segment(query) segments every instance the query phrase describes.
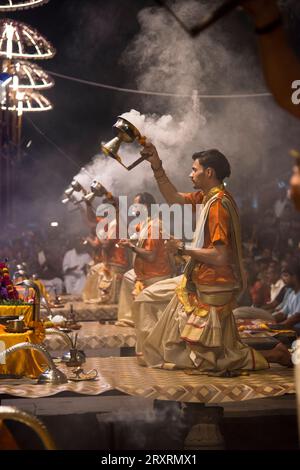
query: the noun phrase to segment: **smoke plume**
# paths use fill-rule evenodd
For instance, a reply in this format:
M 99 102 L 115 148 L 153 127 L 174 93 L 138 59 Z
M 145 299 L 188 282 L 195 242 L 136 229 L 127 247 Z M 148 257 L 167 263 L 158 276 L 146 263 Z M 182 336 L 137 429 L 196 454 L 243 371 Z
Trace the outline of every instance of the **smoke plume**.
M 122 63 L 133 70 L 138 89 L 189 96 L 164 96 L 146 95 L 139 102 L 139 108 L 123 115 L 156 145 L 168 174 L 180 190 L 192 190 L 186 177 L 189 172 L 192 153 L 209 148 L 217 148 L 229 157 L 232 167 L 233 188 L 239 188 L 238 182 L 246 180 L 249 188 L 257 186 L 252 182 L 262 176 L 274 180 L 289 171 L 288 149 L 298 144 L 298 122 L 275 104 L 272 97 L 226 98 L 201 98 L 201 94 L 226 95 L 248 94 L 267 91 L 263 78 L 251 22 L 242 11 L 234 12 L 195 39 L 190 38 L 166 11 L 161 8 L 145 8 L 139 13 L 140 32 L 128 46 L 121 59 Z M 157 191 L 149 165 L 146 161 L 129 173 L 116 162 L 98 154 L 78 177 L 83 186 L 89 186 L 92 178 L 98 179 L 115 194 L 132 194 L 141 190 Z M 186 24 L 192 25 L 219 2 L 197 2 L 192 0 L 174 2 L 171 7 Z M 130 144 L 121 146 L 120 154 L 127 165 L 140 156 L 138 146 Z M 102 139 L 109 141 L 112 135 Z M 243 29 L 243 35 L 238 35 Z

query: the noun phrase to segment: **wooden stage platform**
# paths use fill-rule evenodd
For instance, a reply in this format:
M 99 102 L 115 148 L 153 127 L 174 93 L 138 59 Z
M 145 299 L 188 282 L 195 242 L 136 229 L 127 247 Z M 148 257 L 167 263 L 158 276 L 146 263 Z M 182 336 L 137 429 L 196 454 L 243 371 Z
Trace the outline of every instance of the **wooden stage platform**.
M 95 368 L 99 374 L 97 380 L 73 382 L 57 386 L 49 385 L 37 385 L 37 380 L 1 378 L 0 383 L 0 403 L 17 407 L 42 417 L 61 449 L 121 449 L 125 450 L 141 448 L 158 449 L 220 449 L 236 447 L 236 418 L 243 427 L 252 419 L 258 419 L 259 426 L 269 434 L 271 427 L 265 423 L 264 416 L 270 420 L 284 416 L 287 435 L 291 435 L 291 445 L 296 446 L 296 410 L 294 370 L 277 366 L 267 370 L 229 378 L 212 377 L 205 375 L 191 375 L 188 371 L 152 369 L 139 366 L 135 357 L 88 357 L 83 367 L 86 372 Z M 135 340 L 133 329 L 100 324 L 96 322 L 89 322 L 83 326 L 78 347 L 93 346 L 92 353 L 96 355 L 102 348 L 124 344 L 131 345 Z M 57 335 L 47 338 L 49 350 L 52 342 L 52 352 L 56 353 L 58 348 L 66 349 Z M 62 363 L 57 366 L 69 377 L 73 372 Z M 244 430 L 245 437 L 239 445 L 242 449 L 251 435 Z M 72 428 L 72 438 L 68 437 L 64 431 L 66 426 Z M 82 433 L 87 436 L 92 432 L 96 439 L 82 439 Z M 170 432 L 170 420 L 174 423 Z
M 96 321 L 81 322 L 81 328 L 78 332 L 78 349 L 85 350 L 89 356 L 97 356 L 102 355 L 100 350 L 109 349 L 121 349 L 121 355 L 129 355 L 129 350 L 132 349 L 131 353 L 134 353 L 133 349 L 136 343 L 136 336 L 135 329 L 131 327 L 123 327 L 112 324 L 102 324 Z M 255 349 L 270 349 L 276 345 L 280 340 L 280 336 L 268 335 L 268 333 L 260 333 L 250 336 L 241 332 L 241 337 L 244 342 Z M 58 335 L 51 334 L 46 336 L 44 343 L 49 352 L 53 354 L 66 350 L 67 346 L 64 338 Z M 292 342 L 293 338 L 287 336 L 285 340 Z M 106 355 L 111 353 L 108 351 Z M 113 355 L 119 355 L 117 353 Z
M 77 348 L 83 350 L 88 350 L 96 354 L 97 350 L 107 348 L 113 349 L 114 348 L 134 348 L 136 343 L 136 334 L 134 328 L 117 326 L 112 324 L 101 324 L 95 321 L 89 322 L 82 322 L 80 330 L 74 332 L 78 334 Z M 64 338 L 59 335 L 52 334 L 46 336 L 44 343 L 49 352 L 54 353 L 59 351 L 66 350 L 66 343 Z
M 117 314 L 118 305 L 116 304 L 107 305 L 107 304 L 93 304 L 86 303 L 80 300 L 70 298 L 72 297 L 64 296 L 65 303 L 60 307 L 52 308 L 52 315 L 62 315 L 66 318 L 70 318 L 71 307 L 72 308 L 75 320 L 78 321 L 87 321 L 110 320 L 116 320 Z M 42 310 L 45 315 L 47 314 L 46 310 Z
M 66 384 L 56 386 L 52 385 L 37 385 L 36 380 L 24 379 L 0 379 L 0 394 L 31 398 L 52 396 L 64 392 L 71 392 L 75 394 L 90 395 L 97 395 L 112 391 L 116 391 L 136 397 L 192 403 L 214 403 L 237 402 L 258 398 L 273 397 L 295 393 L 294 373 L 293 369 L 285 368 L 279 366 L 271 368 L 265 371 L 252 372 L 248 375 L 229 378 L 214 377 L 203 375 L 191 375 L 183 371 L 171 371 L 147 368 L 138 365 L 135 357 L 116 357 L 98 358 L 88 358 L 83 368 L 87 371 L 91 369 L 97 369 L 99 376 L 97 380 L 92 381 L 70 382 Z M 58 366 L 68 375 L 71 371 L 62 364 Z

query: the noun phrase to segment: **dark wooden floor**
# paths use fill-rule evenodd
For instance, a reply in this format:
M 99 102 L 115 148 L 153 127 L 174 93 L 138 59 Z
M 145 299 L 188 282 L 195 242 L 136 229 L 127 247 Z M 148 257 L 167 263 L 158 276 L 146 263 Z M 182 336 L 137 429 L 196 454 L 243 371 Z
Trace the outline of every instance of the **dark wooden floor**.
M 135 405 L 131 398 L 126 402 L 127 397 L 107 397 L 106 401 L 100 401 L 92 401 L 86 409 L 94 412 L 86 412 L 82 409 L 78 409 L 78 414 L 69 406 L 69 414 L 63 414 L 61 410 L 59 415 L 47 410 L 47 406 L 43 405 L 43 414 L 39 416 L 44 422 L 53 436 L 59 449 L 68 450 L 136 450 L 140 449 L 155 450 L 182 450 L 184 439 L 188 430 L 176 410 L 167 416 L 153 411 L 151 406 L 143 405 L 141 401 Z M 298 441 L 295 397 L 290 395 L 274 399 L 251 400 L 247 402 L 227 404 L 224 408 L 224 417 L 222 421 L 221 428 L 225 443 L 225 450 L 299 450 Z M 11 422 L 10 427 L 16 437 L 21 448 L 30 449 L 38 449 L 42 447 L 34 435 L 21 425 Z M 74 401 L 74 409 L 79 404 Z M 116 400 L 120 400 L 119 407 Z

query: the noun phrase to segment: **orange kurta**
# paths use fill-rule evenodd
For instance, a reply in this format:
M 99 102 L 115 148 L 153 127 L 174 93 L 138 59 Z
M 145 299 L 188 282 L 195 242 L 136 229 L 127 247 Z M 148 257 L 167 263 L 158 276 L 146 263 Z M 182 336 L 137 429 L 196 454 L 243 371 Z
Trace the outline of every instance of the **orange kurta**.
M 228 212 L 222 204 L 222 196 L 225 192 L 221 191 L 219 194 L 218 198 L 212 205 L 209 211 L 204 231 L 204 243 L 203 248 L 213 248 L 214 244 L 221 243 L 230 247 L 231 247 L 230 226 L 230 218 Z M 197 263 L 193 271 L 192 279 L 196 284 L 213 285 L 221 285 L 232 284 L 236 282 L 233 270 L 232 265 L 228 264 L 224 266 L 215 266 L 202 263 Z M 201 204 L 203 200 L 203 194 L 200 190 L 199 192 L 189 193 L 185 193 L 184 195 L 186 202 L 192 204 L 195 209 L 197 204 Z M 232 199 L 228 192 L 225 193 Z
M 104 264 L 108 265 L 115 265 L 121 267 L 125 269 L 128 264 L 128 258 L 126 249 L 123 247 L 118 247 L 115 245 L 119 242 L 118 231 L 117 221 L 113 221 L 107 229 L 107 240 L 105 240 L 110 242 L 108 247 L 106 250 L 102 250 L 102 260 Z M 101 240 L 99 240 L 99 244 L 101 248 Z
M 128 264 L 128 260 L 126 250 L 122 247 L 116 247 L 115 245 L 119 240 L 115 239 L 114 240 L 110 240 L 111 243 L 109 249 L 104 252 L 103 255 L 103 262 L 108 265 L 115 265 L 126 268 Z
M 135 258 L 134 266 L 134 270 L 137 277 L 137 280 L 141 281 L 149 279 L 155 277 L 172 276 L 172 270 L 168 253 L 167 253 L 164 241 L 161 237 L 162 237 L 162 230 L 159 231 L 160 235 L 160 239 L 152 239 L 152 229 L 153 225 L 157 223 L 157 221 L 150 220 L 148 224 L 148 231 L 147 238 L 145 239 L 140 247 L 148 251 L 155 251 L 156 255 L 154 260 L 150 262 L 142 258 L 137 254 Z

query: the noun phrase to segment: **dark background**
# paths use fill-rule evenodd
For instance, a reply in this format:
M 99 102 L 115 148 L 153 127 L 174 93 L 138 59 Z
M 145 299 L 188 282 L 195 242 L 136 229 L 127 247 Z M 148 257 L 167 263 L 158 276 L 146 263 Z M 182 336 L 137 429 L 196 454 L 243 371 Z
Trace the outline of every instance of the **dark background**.
M 11 13 L 9 16 L 34 27 L 53 44 L 57 51 L 54 59 L 37 62 L 43 69 L 98 82 L 124 87 L 137 87 L 129 70 L 118 61 L 128 43 L 138 31 L 137 13 L 144 6 L 154 5 L 154 2 L 134 0 L 125 1 L 79 0 L 52 0 L 42 7 Z M 28 140 L 32 139 L 32 145 L 23 160 L 23 172 L 24 184 L 23 201 L 35 197 L 46 196 L 53 197 L 54 191 L 58 196 L 84 163 L 89 161 L 92 156 L 99 151 L 99 145 L 104 135 L 110 136 L 112 125 L 117 115 L 124 112 L 124 100 L 128 101 L 128 96 L 124 94 L 80 84 L 54 77 L 56 81 L 55 87 L 43 93 L 49 97 L 54 107 L 53 111 L 37 114 L 29 113 L 28 117 L 53 141 L 71 157 L 75 164 L 65 158 L 32 128 L 25 116 L 23 137 L 24 149 Z M 135 97 L 135 106 L 139 107 L 139 97 Z M 45 184 L 45 175 L 51 184 Z
M 59 204 L 62 193 L 78 170 L 98 152 L 101 141 L 111 137 L 111 127 L 117 115 L 133 107 L 143 112 L 155 111 L 162 114 L 168 112 L 168 100 L 158 99 L 149 104 L 138 95 L 124 93 L 92 87 L 55 77 L 56 83 L 54 88 L 44 92 L 50 99 L 55 107 L 52 111 L 38 114 L 31 113 L 24 119 L 23 146 L 25 153 L 21 168 L 21 182 L 16 198 L 19 208 L 17 217 L 25 223 L 36 220 L 42 215 L 42 210 L 36 210 L 36 202 L 55 205 L 58 212 L 62 210 Z M 12 12 L 8 16 L 33 26 L 53 44 L 57 51 L 54 59 L 37 62 L 44 69 L 84 79 L 122 87 L 137 88 L 136 71 L 132 63 L 128 67 L 122 58 L 123 52 L 139 32 L 138 13 L 146 7 L 157 8 L 156 1 L 126 0 L 52 0 L 44 6 L 19 12 Z M 221 27 L 234 32 L 231 47 L 241 50 L 246 44 L 256 52 L 256 40 L 251 23 L 244 13 L 236 11 L 223 20 Z M 286 22 L 294 49 L 300 54 L 299 27 L 299 5 L 297 0 L 285 0 L 280 3 L 285 14 Z M 217 92 L 232 88 L 230 81 L 220 79 L 220 90 L 213 89 L 205 91 Z M 219 113 L 218 102 L 206 103 L 206 109 L 211 113 Z M 70 160 L 46 140 L 45 136 L 52 141 L 68 155 Z M 44 137 L 34 129 L 28 118 L 32 120 L 45 135 Z M 252 91 L 265 91 L 265 86 L 262 79 L 260 88 Z M 287 173 L 290 163 L 287 158 L 283 168 Z M 32 146 L 26 150 L 26 143 L 32 139 Z M 153 84 L 153 89 L 157 89 L 159 85 Z M 209 7 L 211 2 L 203 0 Z

